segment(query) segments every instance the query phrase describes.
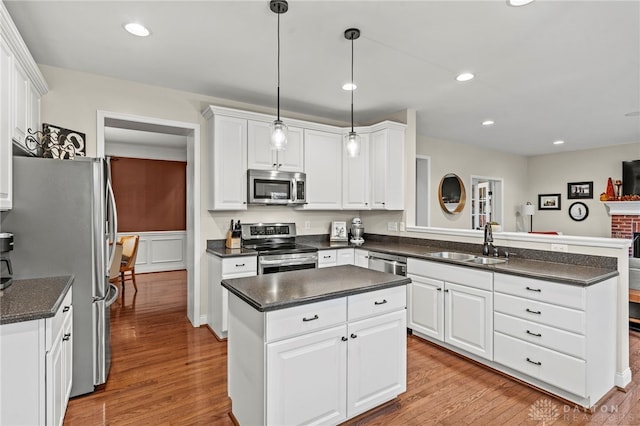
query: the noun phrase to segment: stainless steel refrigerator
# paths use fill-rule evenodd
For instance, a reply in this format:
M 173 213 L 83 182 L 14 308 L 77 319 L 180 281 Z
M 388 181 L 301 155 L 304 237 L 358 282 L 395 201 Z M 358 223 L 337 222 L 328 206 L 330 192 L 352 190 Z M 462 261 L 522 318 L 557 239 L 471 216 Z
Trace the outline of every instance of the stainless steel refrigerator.
M 117 299 L 118 288 L 109 284 L 108 271 L 115 247 L 108 244 L 116 238 L 117 217 L 113 195 L 108 178 L 109 174 L 107 163 L 101 159 L 78 157 L 73 160 L 48 159 L 29 157 L 13 157 L 13 209 L 3 214 L 2 229 L 14 233 L 14 249 L 11 255 L 15 279 L 47 276 L 74 275 L 73 292 L 74 317 L 73 322 L 73 377 L 71 397 L 94 391 L 95 386 L 106 382 L 110 366 L 110 348 L 109 305 Z

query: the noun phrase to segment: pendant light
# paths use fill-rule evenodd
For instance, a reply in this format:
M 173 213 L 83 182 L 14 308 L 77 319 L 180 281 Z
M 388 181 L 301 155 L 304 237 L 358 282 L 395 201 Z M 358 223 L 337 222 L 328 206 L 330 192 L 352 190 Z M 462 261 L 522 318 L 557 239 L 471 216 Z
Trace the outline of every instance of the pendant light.
M 288 4 L 286 0 L 270 0 L 270 8 L 272 12 L 276 13 L 278 18 L 277 21 L 277 117 L 271 125 L 271 137 L 270 144 L 272 150 L 281 151 L 285 149 L 287 142 L 288 127 L 280 119 L 280 15 L 286 13 L 288 9 Z
M 347 152 L 350 157 L 358 157 L 360 152 L 360 136 L 354 131 L 353 104 L 353 93 L 356 87 L 353 77 L 354 61 L 354 50 L 353 41 L 359 38 L 360 34 L 360 30 L 356 28 L 352 28 L 345 30 L 344 35 L 346 39 L 351 41 L 351 80 L 350 84 L 351 96 L 351 131 L 345 136 L 345 145 Z

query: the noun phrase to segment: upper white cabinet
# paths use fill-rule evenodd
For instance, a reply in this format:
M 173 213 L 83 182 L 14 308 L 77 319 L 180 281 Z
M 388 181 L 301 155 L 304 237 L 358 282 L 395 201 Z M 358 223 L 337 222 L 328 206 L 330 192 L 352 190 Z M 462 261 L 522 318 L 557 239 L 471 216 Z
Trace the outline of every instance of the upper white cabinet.
M 12 140 L 24 148 L 28 128 L 39 131 L 40 123 L 40 99 L 48 90 L 47 84 L 10 17 L 3 3 L 0 1 L 0 210 L 8 210 L 12 208 Z
M 275 151 L 271 149 L 270 143 L 271 131 L 270 127 L 271 123 L 259 121 L 248 120 L 248 169 L 276 170 L 294 172 L 304 172 L 304 146 L 303 129 L 289 126 L 288 131 L 288 142 L 284 151 Z
M 270 149 L 270 124 L 274 117 L 263 114 L 210 105 L 203 113 L 208 122 L 208 139 L 210 182 L 209 210 L 245 210 L 247 206 L 247 169 L 272 170 L 306 173 L 306 204 L 296 208 L 308 210 L 404 210 L 404 154 L 405 124 L 386 121 L 357 129 L 361 139 L 361 151 L 358 157 L 350 158 L 345 149 L 343 139 L 346 129 L 334 126 L 292 119 L 282 119 L 289 127 L 287 148 L 279 153 Z
M 342 208 L 342 135 L 325 131 L 305 130 L 305 166 L 307 189 L 307 204 L 302 208 L 309 209 L 325 209 L 338 210 Z
M 404 151 L 405 125 L 389 122 L 385 122 L 375 127 L 382 127 L 372 132 L 370 136 L 370 144 L 369 151 L 370 155 L 371 197 L 371 209 L 400 210 L 404 209 Z
M 360 134 L 361 140 L 360 155 L 356 157 L 352 157 L 345 155 L 343 161 L 343 190 L 342 209 L 366 210 L 371 208 L 370 199 L 370 176 L 369 153 L 369 134 Z M 346 152 L 346 142 L 343 142 L 343 152 Z
M 210 191 L 209 198 L 209 210 L 245 210 L 247 206 L 247 159 L 246 155 L 247 147 L 247 119 L 223 115 L 209 107 L 204 114 L 207 121 L 208 145 L 210 162 L 209 169 L 211 180 L 209 184 Z

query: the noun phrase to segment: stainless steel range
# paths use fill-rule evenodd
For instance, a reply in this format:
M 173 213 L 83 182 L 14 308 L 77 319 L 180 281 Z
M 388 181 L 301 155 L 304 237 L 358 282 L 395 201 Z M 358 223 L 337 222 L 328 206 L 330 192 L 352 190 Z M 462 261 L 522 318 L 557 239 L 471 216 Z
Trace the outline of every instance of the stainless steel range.
M 241 224 L 242 236 L 242 247 L 258 251 L 258 274 L 263 274 L 317 268 L 317 248 L 296 243 L 296 223 L 255 223 L 255 224 Z

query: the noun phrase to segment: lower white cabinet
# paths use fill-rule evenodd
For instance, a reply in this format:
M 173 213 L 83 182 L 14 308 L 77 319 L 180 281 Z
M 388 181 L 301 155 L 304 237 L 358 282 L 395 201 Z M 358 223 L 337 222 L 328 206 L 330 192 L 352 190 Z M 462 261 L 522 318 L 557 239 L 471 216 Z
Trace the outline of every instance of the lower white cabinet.
M 368 250 L 354 248 L 354 265 L 359 267 L 368 268 Z
M 337 265 L 354 265 L 354 249 L 352 248 L 346 248 L 342 249 L 338 249 L 336 258 L 337 260 Z
M 318 250 L 318 268 L 322 268 L 343 265 L 354 265 L 354 248 L 342 248 L 338 249 Z
M 73 352 L 72 331 L 73 321 L 72 292 L 70 288 L 54 317 L 43 319 L 0 325 L 0 375 L 1 379 L 0 384 L 0 425 L 62 425 L 71 389 L 73 368 Z
M 589 286 L 579 286 L 495 273 L 494 277 L 495 327 L 494 337 L 495 345 L 495 362 L 534 379 L 536 385 L 579 403 L 586 407 L 591 407 L 614 387 L 615 369 L 615 338 L 616 280 L 612 279 Z
M 416 334 L 441 341 L 489 360 L 493 360 L 493 274 L 486 271 L 409 258 L 407 262 L 408 277 L 412 279 L 408 292 L 408 326 Z
M 258 312 L 234 295 L 230 295 L 231 306 L 229 352 L 229 395 L 232 400 L 233 413 L 240 424 L 263 425 L 335 425 L 360 414 L 394 398 L 406 390 L 406 286 L 401 286 L 264 313 Z
M 209 285 L 207 323 L 218 339 L 224 339 L 227 337 L 228 323 L 228 290 L 221 285 L 221 280 L 229 278 L 236 278 L 253 276 L 257 275 L 257 256 L 247 256 L 226 258 L 222 258 L 209 254 L 208 257 L 208 267 Z

